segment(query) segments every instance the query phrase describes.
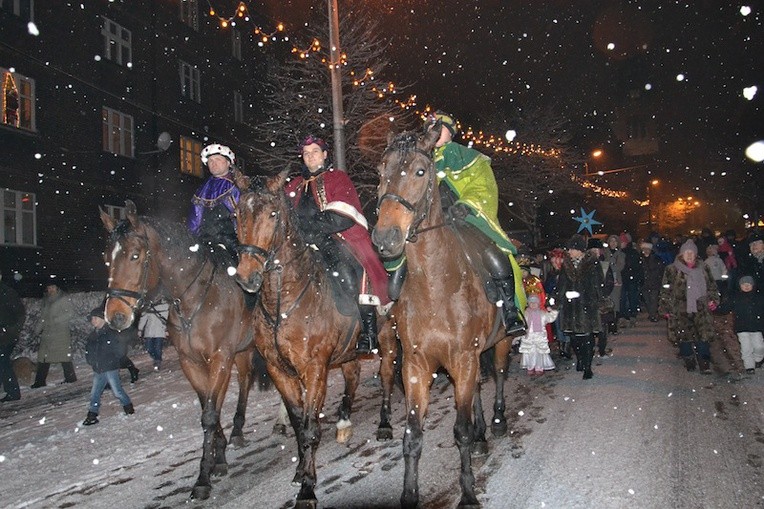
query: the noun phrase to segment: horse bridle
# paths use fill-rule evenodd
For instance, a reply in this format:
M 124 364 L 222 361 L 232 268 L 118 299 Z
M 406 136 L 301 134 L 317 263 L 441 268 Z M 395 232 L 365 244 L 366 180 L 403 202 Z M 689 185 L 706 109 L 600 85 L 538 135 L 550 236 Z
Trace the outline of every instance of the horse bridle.
M 148 245 L 148 237 L 145 235 L 137 235 L 145 244 L 146 255 L 143 264 L 141 280 L 139 291 L 108 287 L 106 291 L 106 295 L 107 299 L 114 298 L 123 302 L 130 308 L 133 313 L 143 308 L 145 303 L 148 290 L 147 288 L 148 280 L 148 269 L 151 259 L 151 251 Z M 135 303 L 133 305 L 124 298 L 127 297 L 135 299 Z
M 283 244 L 286 240 L 282 241 L 277 247 L 273 247 L 278 233 L 281 227 L 282 221 L 281 213 L 276 211 L 277 217 L 277 222 L 274 228 L 270 243 L 271 249 L 267 250 L 259 246 L 251 244 L 238 244 L 237 251 L 241 254 L 246 254 L 262 260 L 263 274 L 274 270 L 281 270 L 281 264 L 275 264 L 276 253 L 280 250 Z
M 426 217 L 429 212 L 429 208 L 433 191 L 435 178 L 431 178 L 423 196 L 416 201 L 427 204 L 418 211 L 416 205 L 407 200 L 399 194 L 388 192 L 379 197 L 377 204 L 377 214 L 379 211 L 380 207 L 384 201 L 389 200 L 396 202 L 415 215 L 415 220 L 413 221 L 406 240 L 410 242 L 415 242 L 418 235 L 428 230 L 442 226 L 442 225 L 419 229 L 419 227 Z M 391 146 L 386 149 L 385 153 L 395 150 L 402 152 L 398 165 L 393 171 L 402 168 L 407 161 L 407 153 L 414 152 L 427 157 L 431 171 L 433 166 L 432 155 L 416 147 L 395 148 Z

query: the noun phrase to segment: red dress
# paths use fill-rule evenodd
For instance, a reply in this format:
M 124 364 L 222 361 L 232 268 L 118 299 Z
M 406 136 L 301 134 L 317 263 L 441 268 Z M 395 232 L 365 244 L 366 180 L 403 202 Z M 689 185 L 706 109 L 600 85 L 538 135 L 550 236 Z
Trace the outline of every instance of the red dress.
M 285 192 L 294 205 L 298 204 L 303 193 L 308 190 L 321 211 L 329 211 L 351 218 L 355 224 L 344 231 L 334 234 L 337 240 L 346 245 L 351 253 L 364 269 L 366 274 L 361 292 L 378 296 L 381 305 L 387 305 L 390 301 L 387 290 L 388 276 L 372 244 L 366 219 L 362 212 L 360 201 L 354 185 L 348 175 L 343 171 L 332 169 L 306 180 L 301 175 L 294 178 L 285 186 Z

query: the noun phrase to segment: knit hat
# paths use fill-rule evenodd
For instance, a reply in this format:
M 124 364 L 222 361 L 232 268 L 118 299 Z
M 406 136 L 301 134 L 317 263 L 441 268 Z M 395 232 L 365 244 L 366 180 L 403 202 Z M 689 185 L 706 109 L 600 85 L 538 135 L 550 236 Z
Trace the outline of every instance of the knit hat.
M 748 275 L 740 278 L 737 285 L 741 286 L 745 284 L 749 284 L 753 286 L 754 284 L 754 280 L 752 276 Z
M 623 243 L 627 244 L 631 242 L 632 238 L 630 234 L 626 232 L 622 232 L 619 238 L 621 243 Z
M 604 248 L 602 240 L 595 238 L 589 238 L 587 241 L 587 250 L 590 249 L 596 248 L 600 249 Z
M 690 239 L 691 240 L 687 240 L 684 244 L 682 244 L 679 250 L 680 255 L 686 251 L 691 251 L 697 255 L 698 250 L 696 244 Z
M 317 144 L 324 152 L 328 152 L 328 147 L 325 141 L 321 138 L 310 134 L 303 139 L 298 146 L 298 151 L 301 156 L 305 147 L 313 144 Z
M 566 245 L 567 249 L 570 250 L 574 249 L 582 252 L 586 250 L 586 241 L 583 236 L 578 234 L 574 234 L 568 241 Z
M 640 245 L 641 249 L 646 250 L 652 250 L 653 246 L 653 244 L 648 242 L 642 242 Z

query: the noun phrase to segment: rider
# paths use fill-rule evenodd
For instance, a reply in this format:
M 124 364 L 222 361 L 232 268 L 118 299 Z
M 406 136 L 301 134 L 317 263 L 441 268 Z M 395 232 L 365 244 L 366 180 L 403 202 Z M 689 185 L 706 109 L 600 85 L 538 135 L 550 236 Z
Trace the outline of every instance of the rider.
M 192 205 L 187 222 L 190 232 L 201 241 L 212 246 L 213 252 L 217 252 L 214 247 L 219 245 L 224 248 L 224 259 L 235 266 L 237 257 L 236 248 L 238 244 L 236 233 L 235 208 L 240 196 L 240 192 L 235 183 L 233 173 L 235 154 L 229 147 L 219 144 L 210 144 L 201 151 L 201 162 L 206 165 L 211 175 L 195 193 L 192 199 Z
M 376 306 L 384 307 L 390 303 L 387 291 L 387 275 L 372 245 L 367 222 L 363 214 L 358 194 L 350 178 L 345 172 L 333 168 L 328 160 L 328 147 L 322 138 L 309 135 L 300 143 L 299 148 L 304 163 L 300 175 L 292 179 L 286 186 L 285 191 L 296 209 L 304 240 L 317 247 L 329 271 L 337 276 L 343 289 L 350 295 L 356 296 L 363 328 L 357 344 L 357 353 L 368 353 L 378 349 L 376 318 Z M 354 268 L 359 265 L 364 273 L 359 275 Z
M 442 198 L 445 194 L 444 206 L 455 220 L 466 222 L 482 232 L 482 261 L 493 279 L 500 298 L 496 305 L 502 305 L 502 315 L 507 335 L 516 335 L 523 332 L 526 327 L 517 309 L 525 309 L 526 304 L 520 268 L 514 258 L 517 250 L 501 227 L 498 220 L 498 188 L 490 162 L 490 158 L 473 149 L 452 141 L 458 131 L 456 122 L 452 116 L 441 111 L 438 111 L 427 120 L 432 123 L 440 122 L 441 134 L 435 146 L 433 157 Z

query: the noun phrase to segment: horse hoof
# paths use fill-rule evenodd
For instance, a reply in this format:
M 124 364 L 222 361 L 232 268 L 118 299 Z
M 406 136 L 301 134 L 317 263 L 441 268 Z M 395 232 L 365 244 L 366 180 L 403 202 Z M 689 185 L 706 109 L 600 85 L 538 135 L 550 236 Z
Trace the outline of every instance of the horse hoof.
M 227 464 L 216 464 L 213 468 L 213 469 L 211 473 L 212 476 L 223 476 L 227 475 L 228 471 L 228 467 Z
M 197 485 L 192 489 L 191 496 L 192 499 L 201 500 L 205 500 L 209 498 L 211 491 L 211 486 L 207 486 Z
M 460 502 L 458 506 L 456 506 L 460 509 L 480 509 L 481 505 L 477 502 L 473 502 L 465 503 Z
M 393 439 L 393 432 L 391 427 L 380 427 L 377 431 L 377 441 L 388 441 Z
M 302 477 L 297 473 L 295 473 L 295 475 L 291 482 L 292 487 L 296 487 L 300 488 L 302 485 Z
M 487 442 L 483 441 L 474 442 L 471 449 L 472 455 L 476 457 L 480 457 L 488 455 L 488 446 Z
M 342 444 L 347 443 L 352 436 L 353 432 L 352 427 L 345 427 L 343 428 L 338 428 L 336 432 L 336 442 Z
M 277 435 L 281 435 L 286 436 L 287 434 L 287 429 L 285 424 L 277 423 L 273 426 L 272 434 Z
M 295 509 L 317 509 L 317 499 L 298 499 L 295 503 Z
M 234 436 L 236 437 L 231 437 L 229 441 L 229 446 L 233 448 L 243 448 L 246 444 L 246 440 L 242 437 L 244 436 Z
M 491 424 L 491 429 L 493 436 L 498 438 L 503 437 L 507 434 L 508 427 L 505 421 L 500 422 Z

